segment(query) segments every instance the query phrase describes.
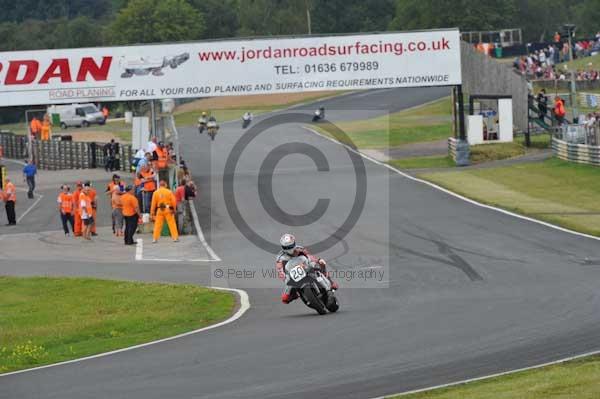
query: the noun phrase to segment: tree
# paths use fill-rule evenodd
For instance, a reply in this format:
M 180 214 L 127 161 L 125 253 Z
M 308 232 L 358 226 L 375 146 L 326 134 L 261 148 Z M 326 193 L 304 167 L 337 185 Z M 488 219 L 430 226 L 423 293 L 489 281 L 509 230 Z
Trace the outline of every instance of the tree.
M 385 31 L 390 23 L 395 11 L 395 0 L 314 0 L 312 9 L 314 11 L 312 15 L 313 23 L 313 31 L 320 33 L 341 33 L 375 31 Z
M 579 4 L 574 6 L 573 13 L 576 17 L 575 20 L 579 23 L 578 36 L 594 37 L 600 30 L 600 5 L 597 0 L 585 0 Z
M 511 28 L 517 12 L 516 0 L 506 0 L 502 1 L 492 0 L 483 0 L 476 2 L 464 0 L 397 0 L 396 15 L 389 27 L 394 30 L 444 28 L 459 27 L 462 31 L 477 30 L 490 30 L 506 28 Z
M 192 0 L 191 5 L 203 14 L 206 28 L 203 37 L 210 39 L 232 37 L 236 34 L 239 28 L 239 17 L 237 11 L 237 7 L 236 0 Z
M 150 43 L 156 43 L 168 41 L 197 40 L 201 38 L 204 31 L 204 22 L 203 15 L 184 0 L 131 0 L 126 8 L 122 9 L 109 29 L 111 42 L 117 44 Z
M 238 3 L 238 13 L 240 20 L 239 36 L 258 36 L 281 35 L 307 34 L 306 0 L 240 0 Z

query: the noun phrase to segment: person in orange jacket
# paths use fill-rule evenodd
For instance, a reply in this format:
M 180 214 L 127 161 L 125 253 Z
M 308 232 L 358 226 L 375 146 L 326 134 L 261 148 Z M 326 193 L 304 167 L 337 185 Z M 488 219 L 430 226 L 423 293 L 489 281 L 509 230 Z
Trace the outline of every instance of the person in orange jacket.
M 41 133 L 41 140 L 46 141 L 50 140 L 51 134 L 51 125 L 50 118 L 48 114 L 47 113 L 44 117 L 43 122 L 40 129 Z
M 556 95 L 555 102 L 554 113 L 556 117 L 558 124 L 560 125 L 564 124 L 565 120 L 566 113 L 564 100 L 560 97 Z
M 30 123 L 30 132 L 32 137 L 37 139 L 40 138 L 42 127 L 42 123 L 34 116 Z
M 74 236 L 82 236 L 82 224 L 81 213 L 80 200 L 80 196 L 82 192 L 83 185 L 81 181 L 76 182 L 76 189 L 73 194 L 74 214 L 74 225 L 73 232 Z
M 8 221 L 7 226 L 13 226 L 17 224 L 15 211 L 16 197 L 16 188 L 9 178 L 5 178 L 6 183 L 3 191 L 1 196 L 5 203 L 5 207 Z
M 91 181 L 86 181 L 84 185 L 84 189 L 88 188 L 87 196 L 90 198 L 92 210 L 92 222 L 90 226 L 90 231 L 92 236 L 97 236 L 96 228 L 97 214 L 97 193 L 96 189 L 92 187 Z
M 61 191 L 57 199 L 58 206 L 61 218 L 63 229 L 66 237 L 70 235 L 68 225 L 69 222 L 74 233 L 74 213 L 73 194 L 70 193 L 70 187 L 66 185 L 61 186 Z
M 168 225 L 171 237 L 175 243 L 178 241 L 178 233 L 175 221 L 174 214 L 176 210 L 176 199 L 174 194 L 167 187 L 167 182 L 161 179 L 159 189 L 155 191 L 152 197 L 151 212 L 152 220 L 155 221 L 153 235 L 153 243 L 157 242 L 160 236 L 165 219 Z

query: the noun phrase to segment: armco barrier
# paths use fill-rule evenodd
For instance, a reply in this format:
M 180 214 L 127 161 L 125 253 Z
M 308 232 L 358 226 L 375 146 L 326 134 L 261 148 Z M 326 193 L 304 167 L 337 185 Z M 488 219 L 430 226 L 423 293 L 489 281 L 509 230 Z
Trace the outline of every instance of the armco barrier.
M 93 143 L 55 140 L 45 141 L 36 140 L 32 144 L 32 150 L 35 161 L 36 160 L 38 168 L 48 170 L 81 169 L 86 169 L 95 167 L 99 168 L 103 168 L 105 164 L 105 158 L 103 152 L 104 143 Z M 10 132 L 0 132 L 0 146 L 4 147 L 4 158 L 23 159 L 27 157 L 27 142 L 26 137 L 14 134 Z M 120 170 L 129 172 L 134 154 L 130 145 L 125 145 L 119 144 L 119 158 Z M 95 160 L 95 164 L 91 161 Z
M 600 146 L 593 146 L 582 144 L 571 144 L 556 138 L 552 138 L 552 149 L 555 156 L 560 159 L 573 162 L 598 166 L 600 166 Z

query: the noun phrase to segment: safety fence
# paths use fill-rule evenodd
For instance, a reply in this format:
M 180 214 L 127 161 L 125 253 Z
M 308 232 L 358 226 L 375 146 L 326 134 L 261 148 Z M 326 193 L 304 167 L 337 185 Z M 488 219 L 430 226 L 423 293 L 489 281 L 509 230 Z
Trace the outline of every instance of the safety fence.
M 47 141 L 33 140 L 32 145 L 32 151 L 33 157 L 39 169 L 52 170 L 77 169 L 87 169 L 104 167 L 106 160 L 104 149 L 106 143 L 53 140 Z M 0 144 L 4 149 L 4 157 L 15 159 L 25 159 L 28 155 L 28 145 L 26 137 L 9 132 L 0 132 Z M 118 153 L 115 158 L 115 165 L 117 170 L 130 171 L 134 154 L 131 145 L 120 145 Z
M 553 138 L 552 147 L 554 155 L 560 159 L 573 162 L 600 166 L 600 147 L 594 146 L 590 146 L 583 144 L 571 144 L 557 138 Z
M 457 139 L 453 137 L 449 137 L 448 140 L 448 152 L 451 157 L 455 162 L 456 160 L 456 149 Z

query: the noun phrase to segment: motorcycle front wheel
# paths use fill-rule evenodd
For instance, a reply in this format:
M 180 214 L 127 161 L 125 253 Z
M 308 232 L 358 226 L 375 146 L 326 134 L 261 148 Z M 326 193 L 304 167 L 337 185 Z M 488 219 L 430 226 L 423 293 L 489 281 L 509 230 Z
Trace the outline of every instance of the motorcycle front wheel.
M 316 310 L 321 316 L 327 313 L 327 311 L 324 305 L 321 300 L 319 300 L 317 296 L 313 290 L 313 287 L 309 285 L 304 288 L 302 293 L 305 299 L 309 306 Z
M 328 297 L 327 302 L 326 309 L 333 313 L 338 311 L 339 309 L 339 303 L 337 299 L 334 294 L 330 293 Z

